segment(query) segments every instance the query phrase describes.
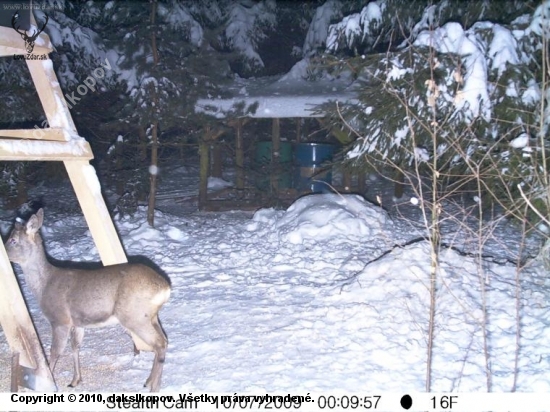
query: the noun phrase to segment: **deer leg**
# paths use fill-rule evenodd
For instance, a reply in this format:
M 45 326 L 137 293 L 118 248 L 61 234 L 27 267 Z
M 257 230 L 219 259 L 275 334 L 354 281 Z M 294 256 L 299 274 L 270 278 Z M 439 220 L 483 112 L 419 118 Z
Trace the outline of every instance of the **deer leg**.
M 137 334 L 131 331 L 128 331 L 131 336 L 133 341 L 134 351 L 134 355 L 139 355 L 141 350 L 148 351 L 153 351 L 154 349 L 140 338 Z
M 72 382 L 67 386 L 74 387 L 82 381 L 81 376 L 79 357 L 79 350 L 83 339 L 84 333 L 84 328 L 78 327 L 73 327 L 71 333 L 71 341 L 72 353 L 74 369 L 74 374 Z
M 158 320 L 158 316 L 156 314 L 152 319 L 152 325 L 156 333 L 157 346 L 154 346 L 155 357 L 152 369 L 150 375 L 146 381 L 145 386 L 150 388 L 152 392 L 157 392 L 160 387 L 161 379 L 165 358 L 167 343 L 167 338 Z
M 133 319 L 119 319 L 125 328 L 129 330 L 134 340 L 136 346 L 140 349 L 147 349 L 151 350 L 156 354 L 150 374 L 146 381 L 144 386 L 150 388 L 151 392 L 155 392 L 159 391 L 161 379 L 167 344 L 167 339 L 158 321 L 156 313 L 149 321 L 148 317 Z
M 50 353 L 49 365 L 52 372 L 53 373 L 57 362 L 60 356 L 63 352 L 66 346 L 67 342 L 71 329 L 71 327 L 67 325 L 61 325 L 53 326 L 52 324 L 52 343 Z

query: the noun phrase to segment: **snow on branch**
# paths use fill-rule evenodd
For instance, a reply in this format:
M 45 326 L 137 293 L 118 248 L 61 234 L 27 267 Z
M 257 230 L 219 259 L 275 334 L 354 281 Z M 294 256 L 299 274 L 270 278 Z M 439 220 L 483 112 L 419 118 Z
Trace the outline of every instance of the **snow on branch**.
M 365 6 L 360 13 L 356 13 L 346 17 L 340 22 L 336 24 L 330 25 L 326 45 L 327 50 L 331 52 L 335 52 L 341 47 L 343 42 L 347 48 L 351 49 L 356 41 L 363 41 L 367 40 L 367 43 L 372 44 L 377 36 L 376 34 L 381 25 L 382 19 L 382 14 L 385 4 L 383 1 L 374 1 Z
M 227 44 L 233 49 L 238 51 L 245 59 L 247 68 L 258 67 L 264 67 L 264 63 L 257 51 L 258 42 L 266 37 L 265 31 L 274 28 L 276 23 L 275 4 L 274 0 L 267 0 L 255 4 L 249 7 L 237 2 L 231 5 L 228 17 L 228 23 L 225 29 L 225 36 Z
M 322 6 L 318 7 L 310 25 L 303 47 L 303 56 L 306 57 L 315 52 L 316 49 L 323 46 L 328 45 L 331 40 L 331 36 L 329 32 L 330 22 L 337 18 L 341 18 L 342 14 L 341 15 L 342 4 L 336 0 L 327 0 Z

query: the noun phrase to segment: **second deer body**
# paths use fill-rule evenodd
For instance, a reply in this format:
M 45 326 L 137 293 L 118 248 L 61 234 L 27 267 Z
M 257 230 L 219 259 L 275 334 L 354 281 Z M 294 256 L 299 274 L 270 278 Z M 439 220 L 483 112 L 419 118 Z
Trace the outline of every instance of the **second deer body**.
M 42 311 L 52 326 L 52 342 L 49 363 L 53 370 L 58 359 L 64 350 L 70 334 L 74 367 L 74 376 L 70 386 L 76 386 L 81 380 L 79 350 L 84 334 L 84 328 L 104 326 L 119 323 L 129 332 L 137 349 L 153 351 L 155 356 L 151 372 L 145 384 L 153 391 L 159 391 L 167 344 L 167 340 L 158 320 L 158 312 L 170 296 L 170 285 L 164 277 L 147 266 L 139 264 L 120 264 L 92 270 L 72 269 L 56 267 L 48 262 L 39 231 L 43 222 L 43 212 L 41 208 L 24 226 L 17 222 L 6 244 L 6 250 L 10 261 L 19 265 L 23 271 L 27 284 L 36 297 Z

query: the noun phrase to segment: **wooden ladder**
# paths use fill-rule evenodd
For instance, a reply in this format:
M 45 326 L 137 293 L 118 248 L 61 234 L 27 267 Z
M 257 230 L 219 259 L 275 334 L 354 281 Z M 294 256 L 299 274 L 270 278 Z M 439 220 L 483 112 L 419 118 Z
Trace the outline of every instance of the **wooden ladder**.
M 49 126 L 44 128 L 9 130 L 0 130 L 0 161 L 62 161 L 66 169 L 96 246 L 104 265 L 126 263 L 127 259 L 102 196 L 99 183 L 95 169 L 89 163 L 93 156 L 89 143 L 83 138 L 79 136 L 60 87 L 49 54 L 53 49 L 49 38 L 43 31 L 35 41 L 33 55 L 43 55 L 45 59 L 37 60 L 25 59 Z M 13 355 L 12 364 L 12 391 L 20 386 L 39 391 L 53 391 L 57 389 L 43 351 L 3 244 L 0 241 L 0 321 Z M 17 55 L 26 55 L 25 43 L 19 34 L 11 27 L 0 27 L 0 57 L 8 58 Z M 34 17 L 30 12 L 30 23 L 37 27 Z

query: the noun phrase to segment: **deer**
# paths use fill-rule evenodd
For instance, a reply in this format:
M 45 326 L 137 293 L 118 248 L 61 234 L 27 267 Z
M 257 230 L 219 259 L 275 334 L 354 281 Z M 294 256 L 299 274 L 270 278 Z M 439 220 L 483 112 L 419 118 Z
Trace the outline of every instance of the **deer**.
M 133 264 L 127 263 L 103 267 L 96 269 L 68 268 L 55 266 L 49 262 L 40 233 L 44 218 L 44 213 L 42 208 L 32 215 L 25 224 L 17 219 L 13 229 L 5 245 L 9 260 L 20 267 L 29 288 L 38 301 L 41 310 L 51 325 L 52 331 L 52 341 L 48 363 L 53 374 L 57 361 L 65 349 L 70 334 L 74 371 L 74 375 L 69 387 L 74 387 L 82 381 L 80 368 L 79 351 L 84 335 L 84 329 L 119 324 L 128 331 L 134 343 L 134 350 L 136 354 L 141 350 L 152 351 L 155 355 L 152 368 L 144 386 L 150 388 L 151 392 L 159 392 L 168 341 L 159 321 L 158 314 L 161 308 L 169 299 L 171 288 L 169 281 L 157 271 L 143 264 Z

